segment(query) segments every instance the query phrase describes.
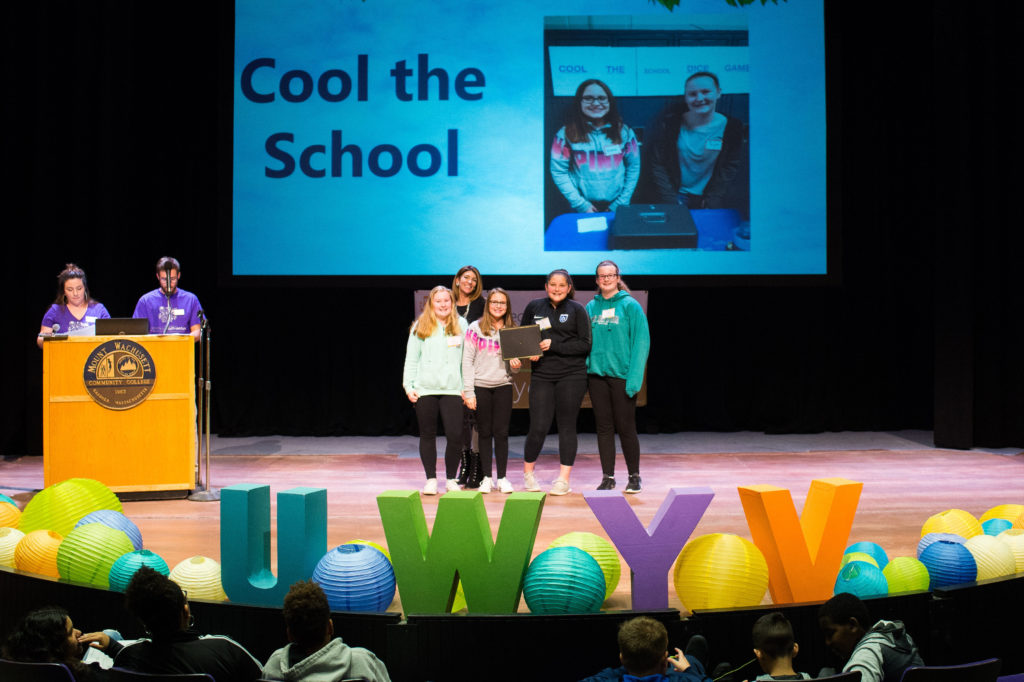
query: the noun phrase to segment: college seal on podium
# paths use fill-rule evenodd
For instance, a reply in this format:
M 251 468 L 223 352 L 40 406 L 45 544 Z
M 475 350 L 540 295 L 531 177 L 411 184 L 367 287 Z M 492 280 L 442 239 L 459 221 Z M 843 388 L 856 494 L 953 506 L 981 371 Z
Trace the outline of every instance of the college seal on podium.
M 84 371 L 84 382 L 87 391 L 94 401 L 105 408 L 116 410 L 130 409 L 145 400 L 152 390 L 155 382 L 155 368 L 152 356 L 142 345 L 130 340 L 112 340 L 97 346 L 87 358 Z

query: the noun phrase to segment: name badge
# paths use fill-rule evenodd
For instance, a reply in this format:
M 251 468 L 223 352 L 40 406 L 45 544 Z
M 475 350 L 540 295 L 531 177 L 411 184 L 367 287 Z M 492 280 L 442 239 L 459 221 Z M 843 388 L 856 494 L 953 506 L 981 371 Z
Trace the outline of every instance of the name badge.
M 185 314 L 185 310 L 181 308 L 177 308 L 172 310 L 172 314 L 175 316 L 182 316 Z
M 705 144 L 707 150 L 718 151 L 722 149 L 723 142 L 721 138 L 711 138 L 706 141 L 706 146 Z
M 602 310 L 601 315 L 602 318 L 611 318 L 615 317 L 615 307 L 611 308 L 607 308 Z
M 453 347 L 461 345 L 462 336 L 447 336 L 447 344 L 449 347 Z
M 611 145 L 603 147 L 603 153 L 610 156 L 620 154 L 622 153 L 622 149 L 620 145 L 616 145 Z
M 541 330 L 546 330 L 551 328 L 551 323 L 548 317 L 544 317 L 539 319 L 535 318 L 536 322 Z
M 96 318 L 97 320 L 96 316 L 91 316 L 87 315 L 84 319 L 87 324 L 95 324 Z

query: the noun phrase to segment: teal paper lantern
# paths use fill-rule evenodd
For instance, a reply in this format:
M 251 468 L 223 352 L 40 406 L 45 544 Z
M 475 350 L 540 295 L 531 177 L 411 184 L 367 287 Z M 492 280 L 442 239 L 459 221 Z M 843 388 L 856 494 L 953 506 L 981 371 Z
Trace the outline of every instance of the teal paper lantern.
M 911 557 L 895 557 L 882 569 L 888 583 L 890 594 L 927 591 L 930 584 L 930 579 L 927 567 L 918 559 Z
M 884 569 L 889 560 L 885 551 L 879 544 L 873 542 L 861 541 L 853 544 L 846 548 L 844 554 L 848 554 L 856 552 L 860 552 L 868 554 L 873 558 L 880 569 Z
M 141 566 L 147 566 L 165 576 L 169 576 L 170 570 L 163 558 L 149 550 L 142 549 L 124 554 L 113 563 L 109 575 L 109 588 L 114 591 L 124 592 L 135 573 Z
M 993 536 L 997 536 L 1001 533 L 1012 528 L 1012 523 L 1008 520 L 1001 518 L 993 518 L 981 523 L 985 535 Z
M 324 591 L 332 610 L 355 612 L 385 612 L 395 597 L 396 581 L 392 566 L 385 554 L 367 544 L 351 543 L 341 545 L 326 553 L 318 563 L 312 574 L 312 580 L 320 585 Z
M 951 533 L 930 533 L 923 536 L 920 540 L 917 547 L 917 557 L 920 559 L 923 552 L 928 546 L 937 541 L 946 541 L 960 544 L 964 544 L 967 538 Z
M 976 581 L 977 573 L 977 565 L 974 557 L 968 549 L 961 543 L 949 540 L 937 540 L 926 547 L 919 557 L 920 561 L 927 567 L 930 578 L 930 589 Z
M 835 594 L 844 593 L 850 593 L 862 598 L 867 598 L 887 595 L 889 590 L 888 583 L 881 569 L 874 565 L 863 561 L 852 561 L 844 566 L 839 572 L 834 589 Z
M 601 567 L 606 582 L 605 599 L 611 596 L 620 581 L 621 569 L 619 556 L 613 544 L 608 540 L 596 534 L 588 532 L 570 532 L 555 539 L 548 547 L 571 546 L 581 549 L 591 555 Z
M 88 514 L 76 523 L 76 527 L 89 523 L 98 522 L 118 530 L 125 532 L 131 540 L 135 550 L 142 550 L 143 544 L 141 533 L 137 525 L 126 516 L 122 512 L 110 509 L 103 509 Z
M 599 611 L 605 597 L 604 575 L 598 562 L 586 552 L 576 547 L 565 546 L 547 549 L 531 561 L 524 580 L 523 595 L 531 612 L 542 614 L 588 613 Z
M 60 545 L 57 554 L 57 566 L 60 577 L 65 581 L 88 584 L 106 589 L 109 587 L 109 574 L 114 563 L 123 555 L 133 551 L 132 542 L 124 532 L 99 523 L 90 523 L 71 530 Z
M 8 503 L 17 507 L 17 503 L 11 498 L 6 495 L 0 493 L 0 502 Z

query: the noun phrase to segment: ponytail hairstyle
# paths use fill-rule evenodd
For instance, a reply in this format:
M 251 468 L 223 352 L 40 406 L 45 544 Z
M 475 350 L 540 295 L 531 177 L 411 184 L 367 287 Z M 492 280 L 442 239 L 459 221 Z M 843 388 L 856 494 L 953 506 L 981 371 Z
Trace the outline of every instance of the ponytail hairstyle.
M 610 266 L 614 267 L 618 276 L 617 287 L 619 291 L 624 291 L 631 294 L 631 290 L 621 278 L 619 266 L 612 260 L 605 260 L 600 262 L 595 269 L 595 277 L 601 267 Z M 598 287 L 598 293 L 600 290 Z
M 67 306 L 67 301 L 64 288 L 68 280 L 75 279 L 81 279 L 84 289 L 85 296 L 84 301 L 86 306 L 94 302 L 90 295 L 85 272 L 80 267 L 73 263 L 67 263 L 64 268 L 57 277 L 58 283 L 57 295 L 54 303 L 59 306 Z

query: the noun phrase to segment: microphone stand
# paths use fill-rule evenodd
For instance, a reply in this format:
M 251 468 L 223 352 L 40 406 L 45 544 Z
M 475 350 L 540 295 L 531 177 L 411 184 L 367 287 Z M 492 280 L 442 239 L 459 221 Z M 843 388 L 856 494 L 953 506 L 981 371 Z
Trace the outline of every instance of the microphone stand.
M 188 497 L 190 501 L 204 502 L 209 501 L 220 501 L 220 491 L 212 489 L 210 481 L 210 453 L 211 401 L 210 397 L 212 385 L 210 378 L 210 360 L 211 330 L 208 320 L 200 310 L 199 315 L 201 320 L 199 346 L 200 344 L 200 375 L 198 379 L 199 399 L 199 463 L 203 461 L 203 439 L 205 431 L 205 485 L 197 478 L 197 489 Z

